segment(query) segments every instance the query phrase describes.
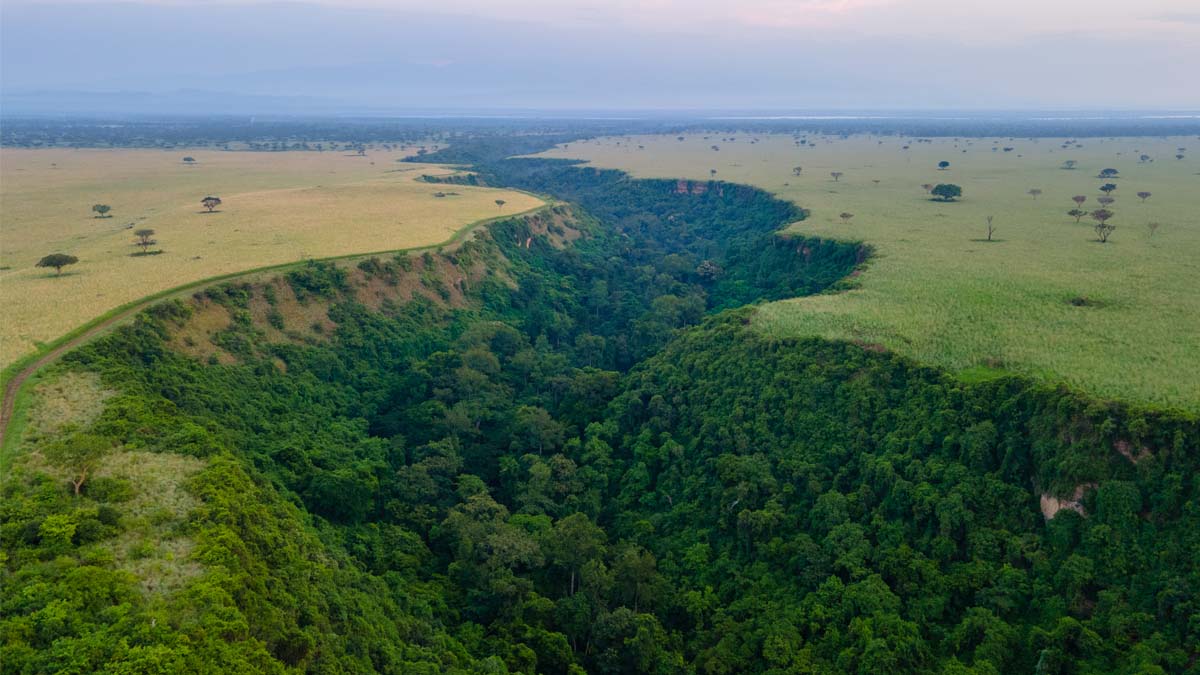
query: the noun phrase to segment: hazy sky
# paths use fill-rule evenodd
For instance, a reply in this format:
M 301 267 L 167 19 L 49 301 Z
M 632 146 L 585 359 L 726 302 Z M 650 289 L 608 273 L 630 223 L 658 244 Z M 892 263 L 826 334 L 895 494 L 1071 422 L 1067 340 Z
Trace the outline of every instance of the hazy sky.
M 300 97 L 355 109 L 402 110 L 416 108 L 781 108 L 1200 108 L 1200 0 L 741 0 L 319 0 L 302 4 L 248 0 L 220 3 L 173 0 L 45 2 L 38 0 L 4 0 L 0 69 L 5 98 L 34 91 L 141 92 L 162 96 L 181 90 L 225 91 L 228 106 L 254 106 L 253 97 Z

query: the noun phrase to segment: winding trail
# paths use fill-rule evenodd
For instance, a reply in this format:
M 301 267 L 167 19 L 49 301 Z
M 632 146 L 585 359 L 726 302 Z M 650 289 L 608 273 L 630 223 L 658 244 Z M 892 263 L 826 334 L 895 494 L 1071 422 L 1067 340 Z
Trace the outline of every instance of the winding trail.
M 89 341 L 154 304 L 177 295 L 194 292 L 215 284 L 264 273 L 276 273 L 311 262 L 335 262 L 403 252 L 414 253 L 457 246 L 478 229 L 499 220 L 526 215 L 555 205 L 559 200 L 527 191 L 522 191 L 541 200 L 542 204 L 525 210 L 476 221 L 456 231 L 451 238 L 443 242 L 411 248 L 361 253 L 297 261 L 249 269 L 191 282 L 147 296 L 113 312 L 71 337 L 55 345 L 49 350 L 15 372 L 5 384 L 0 403 L 0 453 L 5 449 L 18 397 L 25 382 L 42 368 L 56 361 L 65 353 Z

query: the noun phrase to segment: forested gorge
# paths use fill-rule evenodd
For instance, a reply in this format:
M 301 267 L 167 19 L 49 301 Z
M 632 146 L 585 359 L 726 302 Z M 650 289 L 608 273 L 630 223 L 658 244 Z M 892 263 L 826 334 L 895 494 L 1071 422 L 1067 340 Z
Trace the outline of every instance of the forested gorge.
M 1196 673 L 1200 641 L 1200 517 L 1196 479 L 1200 433 L 1196 420 L 1166 411 L 1134 410 L 1010 377 L 974 385 L 862 345 L 764 338 L 750 326 L 752 303 L 832 290 L 867 256 L 862 246 L 781 235 L 777 230 L 805 213 L 758 190 L 728 183 L 645 180 L 557 161 L 503 158 L 514 150 L 476 151 L 474 170 L 488 183 L 528 189 L 564 200 L 539 214 L 500 220 L 452 251 L 363 260 L 352 270 L 318 262 L 288 274 L 287 283 L 309 306 L 326 306 L 334 329 L 294 340 L 271 339 L 249 309 L 264 288 L 236 284 L 215 288 L 191 303 L 161 303 L 131 325 L 72 354 L 60 368 L 97 373 L 115 393 L 91 427 L 30 445 L 40 457 L 55 443 L 93 443 L 193 457 L 200 467 L 186 482 L 196 505 L 163 536 L 188 539 L 196 570 L 172 592 L 146 592 L 118 549 L 131 543 L 133 479 L 93 478 L 76 495 L 52 466 L 18 462 L 4 485 L 0 530 L 4 549 L 2 661 L 4 672 L 771 673 L 879 672 Z M 170 346 L 201 304 L 219 304 L 233 319 L 215 340 L 233 360 L 198 359 Z M 416 276 L 431 293 L 371 309 L 355 295 L 356 282 L 394 285 Z M 1077 494 L 1081 503 L 1045 519 L 1038 500 Z

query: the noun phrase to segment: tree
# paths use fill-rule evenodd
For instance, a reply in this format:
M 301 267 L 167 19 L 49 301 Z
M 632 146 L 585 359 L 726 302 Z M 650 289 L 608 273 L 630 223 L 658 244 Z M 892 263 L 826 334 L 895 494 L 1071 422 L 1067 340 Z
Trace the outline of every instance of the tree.
M 1151 159 L 1150 155 L 1145 154 L 1141 154 L 1139 158 L 1140 162 L 1144 163 L 1150 161 Z
M 844 223 L 848 223 L 852 219 L 854 214 L 847 212 L 843 212 L 838 215 Z
M 56 271 L 56 275 L 61 274 L 61 268 L 74 264 L 78 262 L 78 258 L 71 255 L 59 253 L 55 253 L 45 256 L 36 263 L 35 267 L 53 267 Z
M 68 438 L 57 441 L 46 447 L 44 454 L 50 462 L 70 471 L 71 475 L 70 479 L 75 495 L 79 495 L 83 486 L 88 478 L 98 467 L 103 458 L 113 448 L 111 440 L 94 434 L 80 433 Z
M 1067 160 L 1063 162 L 1062 169 L 1067 170 L 1074 170 L 1076 167 L 1078 162 L 1075 160 Z
M 496 199 L 495 202 L 498 207 L 498 208 L 502 209 L 503 207 L 506 203 L 506 201 L 502 199 Z
M 221 205 L 222 201 L 219 197 L 211 196 L 206 196 L 201 202 L 204 207 L 206 208 L 209 213 L 213 212 L 217 207 Z
M 715 177 L 718 171 L 715 169 L 710 169 L 710 179 L 716 178 Z
M 992 238 L 995 231 L 995 228 L 993 223 L 994 217 L 993 215 L 989 215 L 985 217 L 987 234 L 987 241 L 992 241 Z
M 1147 228 L 1149 231 L 1151 238 L 1160 226 L 1160 223 L 1156 221 L 1152 221 L 1147 223 Z
M 1177 154 L 1176 153 L 1175 157 L 1177 160 L 1181 160 L 1184 159 L 1185 155 L 1181 153 Z
M 94 218 L 107 218 L 112 216 L 107 215 L 111 209 L 110 205 L 102 204 L 94 204 L 91 210 L 97 214 Z
M 927 194 L 931 192 L 934 187 L 934 184 L 925 183 L 927 184 L 922 184 L 921 186 L 927 193 Z
M 962 195 L 962 188 L 955 184 L 938 184 L 932 189 L 931 193 L 937 201 L 949 202 L 954 200 Z
M 939 170 L 946 170 L 950 165 L 950 161 L 943 160 L 939 162 L 937 166 Z
M 1072 201 L 1074 201 L 1078 206 L 1082 206 L 1087 200 L 1087 197 L 1083 195 L 1077 195 L 1072 197 Z
M 184 156 L 182 160 L 184 164 L 190 166 L 194 166 L 196 161 L 193 157 L 189 156 Z
M 802 167 L 798 166 L 794 167 L 792 171 L 794 176 L 800 176 L 802 172 Z
M 1101 185 L 1099 189 L 1107 195 L 1118 189 L 1117 185 L 1113 183 L 1106 183 Z
M 142 252 L 144 255 L 147 251 L 149 246 L 157 243 L 153 238 L 156 230 L 150 229 L 137 229 L 134 233 L 137 238 L 136 245 L 142 247 Z
M 836 182 L 838 182 L 840 178 L 840 177 L 844 175 L 844 173 L 839 171 L 835 171 L 830 173 L 830 174 Z
M 1089 214 L 1084 210 L 1076 208 L 1071 210 L 1067 212 L 1067 214 L 1074 217 L 1076 223 L 1079 223 L 1082 217 Z
M 1140 198 L 1144 204 L 1145 200 L 1152 196 L 1152 193 L 1147 191 L 1140 191 L 1136 193 L 1136 196 Z
M 1028 191 L 1028 193 L 1034 200 L 1044 192 L 1041 189 L 1033 188 Z
M 1097 177 L 1103 179 L 1111 179 L 1115 178 L 1119 175 L 1119 171 L 1114 168 L 1105 168 L 1098 173 Z
M 1116 214 L 1106 209 L 1097 209 L 1090 214 L 1097 222 L 1095 229 L 1098 239 L 1101 243 L 1105 243 L 1115 228 L 1115 225 L 1111 225 L 1106 222 Z
M 1097 198 L 1097 202 L 1103 207 L 1106 208 L 1116 201 L 1115 199 L 1109 196 L 1104 196 Z

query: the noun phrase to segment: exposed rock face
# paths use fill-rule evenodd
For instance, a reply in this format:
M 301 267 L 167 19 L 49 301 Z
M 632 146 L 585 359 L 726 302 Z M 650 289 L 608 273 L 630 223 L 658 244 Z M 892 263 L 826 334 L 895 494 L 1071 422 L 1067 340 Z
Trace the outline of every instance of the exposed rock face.
M 1040 508 L 1046 520 L 1050 520 L 1060 511 L 1064 509 L 1070 509 L 1085 517 L 1088 515 L 1081 502 L 1087 490 L 1096 488 L 1096 483 L 1086 483 L 1077 486 L 1069 499 L 1061 499 L 1048 493 L 1043 493 L 1040 498 Z

